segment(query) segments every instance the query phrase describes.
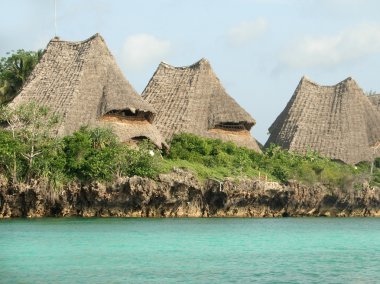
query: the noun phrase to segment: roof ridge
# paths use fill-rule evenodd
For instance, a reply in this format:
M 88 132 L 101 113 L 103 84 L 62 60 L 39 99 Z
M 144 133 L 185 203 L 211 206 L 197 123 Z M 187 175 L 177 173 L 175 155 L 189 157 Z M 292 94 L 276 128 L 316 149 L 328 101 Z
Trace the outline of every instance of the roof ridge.
M 60 37 L 56 36 L 55 37 L 51 39 L 49 43 L 52 42 L 57 42 L 70 44 L 77 45 L 89 42 L 93 40 L 98 38 L 102 40 L 104 43 L 104 39 L 98 32 L 90 37 L 84 40 L 80 41 L 74 41 L 62 40 Z
M 339 82 L 335 84 L 331 85 L 326 85 L 320 84 L 314 81 L 307 76 L 305 75 L 301 77 L 300 83 L 305 82 L 312 84 L 319 87 L 329 88 L 333 88 L 338 86 L 342 84 L 346 84 L 350 82 L 352 82 L 358 85 L 356 81 L 350 76 Z
M 306 82 L 314 85 L 319 86 L 319 84 L 309 78 L 308 76 L 304 75 L 303 75 L 301 79 L 299 84 L 300 84 L 304 82 Z
M 184 66 L 174 66 L 166 62 L 162 61 L 161 62 L 159 65 L 160 66 L 172 69 L 177 69 L 181 70 L 188 69 L 196 68 L 204 64 L 206 64 L 210 65 L 209 61 L 205 58 L 201 58 L 201 59 L 190 65 Z

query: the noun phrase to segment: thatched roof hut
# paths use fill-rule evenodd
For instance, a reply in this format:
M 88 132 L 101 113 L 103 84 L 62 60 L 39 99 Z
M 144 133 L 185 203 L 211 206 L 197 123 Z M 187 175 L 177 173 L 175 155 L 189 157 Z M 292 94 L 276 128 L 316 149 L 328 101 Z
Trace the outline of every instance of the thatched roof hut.
M 205 137 L 235 142 L 237 145 L 247 147 L 255 150 L 260 151 L 257 141 L 251 136 L 250 131 L 255 121 L 235 100 L 228 95 L 206 59 L 202 59 L 191 66 L 183 67 L 174 67 L 165 63 L 160 64 L 142 94 L 143 98 L 152 105 L 158 111 L 154 123 L 166 139 L 170 140 L 175 133 L 191 133 Z
M 10 105 L 12 106 L 31 101 L 47 106 L 52 112 L 58 114 L 62 117 L 62 121 L 57 130 L 58 135 L 67 135 L 79 129 L 82 125 L 97 126 L 111 126 L 122 141 L 127 141 L 131 139 L 146 137 L 159 147 L 164 142 L 160 133 L 152 123 L 155 113 L 153 107 L 139 96 L 123 75 L 106 45 L 105 40 L 97 34 L 88 39 L 80 42 L 63 41 L 58 38 L 51 39 L 43 56 L 19 94 Z
M 380 115 L 359 86 L 353 79 L 349 78 L 333 86 L 321 86 L 303 77 L 288 104 L 269 129 L 270 136 L 265 146 L 275 143 L 286 149 L 304 154 L 309 150 L 318 151 L 321 155 L 350 164 L 355 164 L 364 160 L 371 160 L 373 156 L 373 151 L 370 147 L 380 141 Z

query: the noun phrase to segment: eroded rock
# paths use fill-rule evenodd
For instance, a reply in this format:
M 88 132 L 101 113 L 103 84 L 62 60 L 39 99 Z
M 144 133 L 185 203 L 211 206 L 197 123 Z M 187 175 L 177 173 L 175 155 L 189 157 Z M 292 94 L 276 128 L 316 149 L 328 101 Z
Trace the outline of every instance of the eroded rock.
M 74 183 L 59 191 L 52 191 L 36 181 L 28 185 L 22 185 L 10 186 L 4 183 L 0 184 L 0 218 L 21 217 L 73 216 L 94 217 L 273 217 L 308 216 L 337 216 L 341 217 L 356 216 L 380 216 L 380 189 L 364 185 L 361 190 L 352 189 L 344 190 L 319 184 L 307 186 L 291 180 L 287 185 L 250 179 L 236 181 L 229 179 L 222 181 L 211 180 L 201 183 L 189 172 L 178 169 L 168 174 L 162 174 L 155 180 L 136 176 L 117 180 L 112 185 L 106 185 L 95 183 L 85 185 Z

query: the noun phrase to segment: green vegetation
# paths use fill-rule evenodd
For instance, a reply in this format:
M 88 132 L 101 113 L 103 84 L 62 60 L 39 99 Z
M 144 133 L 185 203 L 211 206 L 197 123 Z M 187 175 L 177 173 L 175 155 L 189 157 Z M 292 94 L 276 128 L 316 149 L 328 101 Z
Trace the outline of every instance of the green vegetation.
M 63 138 L 55 138 L 54 129 L 59 123 L 59 118 L 48 114 L 48 109 L 32 104 L 22 105 L 15 110 L 5 107 L 0 108 L 0 116 L 2 123 L 9 127 L 0 130 L 0 173 L 14 183 L 20 182 L 27 183 L 33 180 L 43 180 L 52 188 L 58 188 L 71 181 L 87 182 L 96 181 L 111 181 L 118 176 L 128 176 L 137 175 L 153 177 L 158 173 L 158 156 L 149 154 L 154 147 L 148 142 L 142 143 L 139 149 L 133 149 L 119 142 L 111 130 L 97 128 L 91 129 L 84 127 L 71 135 Z
M 43 53 L 42 49 L 36 52 L 30 51 L 24 51 L 22 49 L 12 53 L 7 57 L 0 58 L 0 104 L 5 104 L 12 100 L 16 96 L 20 89 L 31 73 L 35 66 L 39 61 Z
M 137 148 L 119 142 L 110 129 L 84 127 L 71 135 L 63 138 L 56 138 L 54 131 L 60 123 L 59 117 L 50 115 L 47 109 L 33 104 L 19 106 L 16 111 L 4 106 L 0 111 L 1 122 L 9 127 L 0 130 L 0 173 L 11 182 L 15 183 L 19 182 L 26 183 L 36 180 L 44 181 L 50 188 L 59 188 L 72 181 L 87 183 L 95 181 L 111 182 L 118 177 L 137 175 L 154 178 L 160 173 L 170 172 L 174 168 L 182 168 L 192 171 L 201 181 L 207 178 L 222 179 L 226 177 L 241 178 L 255 178 L 286 183 L 293 179 L 308 184 L 319 182 L 343 188 L 351 187 L 360 188 L 364 180 L 371 180 L 372 184 L 380 185 L 380 159 L 376 159 L 374 174 L 370 176 L 371 164 L 362 162 L 355 167 L 321 157 L 317 153 L 309 151 L 305 156 L 282 150 L 278 146 L 272 145 L 261 154 L 249 149 L 238 147 L 231 142 L 203 138 L 190 134 L 174 135 L 170 151 L 161 155 L 149 141 L 141 142 Z
M 83 128 L 82 129 L 63 139 L 63 149 L 65 154 L 66 164 L 65 170 L 67 175 L 72 179 L 76 179 L 82 181 L 112 181 L 115 177 L 139 175 L 141 176 L 154 177 L 158 172 L 158 168 L 157 157 L 153 156 L 149 153 L 155 147 L 147 141 L 143 142 L 138 149 L 133 149 L 124 144 L 117 142 L 117 139 L 110 129 L 95 128 L 91 129 Z
M 49 172 L 49 168 L 56 168 L 57 164 L 49 164 L 49 160 L 39 158 L 56 153 L 58 141 L 52 137 L 51 133 L 52 129 L 59 121 L 58 117 L 49 114 L 47 108 L 38 106 L 34 103 L 21 106 L 15 110 L 5 107 L 0 107 L 0 119 L 7 125 L 9 130 L 2 130 L 0 133 L 0 157 L 8 157 L 0 162 L 0 166 L 7 175 L 11 177 L 13 181 L 18 181 L 19 176 L 25 177 L 28 181 L 34 176 L 45 177 L 49 179 L 53 177 Z M 51 158 L 55 160 L 59 157 L 55 155 Z
M 344 187 L 369 177 L 370 167 L 370 163 L 362 163 L 356 167 L 351 166 L 319 156 L 318 153 L 310 151 L 305 155 L 300 155 L 286 151 L 275 145 L 271 145 L 263 154 L 260 154 L 248 149 L 239 147 L 230 142 L 202 138 L 189 134 L 182 134 L 174 137 L 172 143 L 170 152 L 164 161 L 168 168 L 175 166 L 188 168 L 192 170 L 201 178 L 205 178 L 212 177 L 221 179 L 225 177 L 260 177 L 270 180 L 283 182 L 285 183 L 292 179 L 300 181 L 304 183 L 311 184 L 318 182 Z M 375 175 L 379 174 L 377 169 Z

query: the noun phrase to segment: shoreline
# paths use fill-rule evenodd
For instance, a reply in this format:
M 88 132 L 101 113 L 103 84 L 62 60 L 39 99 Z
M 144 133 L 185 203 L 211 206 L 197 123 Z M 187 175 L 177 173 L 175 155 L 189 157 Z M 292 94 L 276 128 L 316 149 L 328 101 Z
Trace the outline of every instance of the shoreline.
M 135 176 L 121 179 L 111 184 L 106 185 L 98 183 L 93 183 L 86 185 L 74 183 L 57 192 L 52 192 L 47 188 L 37 183 L 33 185 L 0 186 L 0 219 L 13 218 L 70 217 L 81 217 L 90 218 L 94 217 L 149 218 L 262 218 L 303 217 L 380 217 L 380 189 L 366 186 L 361 189 L 346 189 L 332 188 L 322 184 L 304 185 L 292 180 L 287 185 L 274 182 L 268 182 L 252 179 L 248 179 L 236 181 L 228 179 L 220 183 L 210 179 L 201 184 L 190 172 L 178 169 L 168 174 L 160 174 L 157 180 Z

